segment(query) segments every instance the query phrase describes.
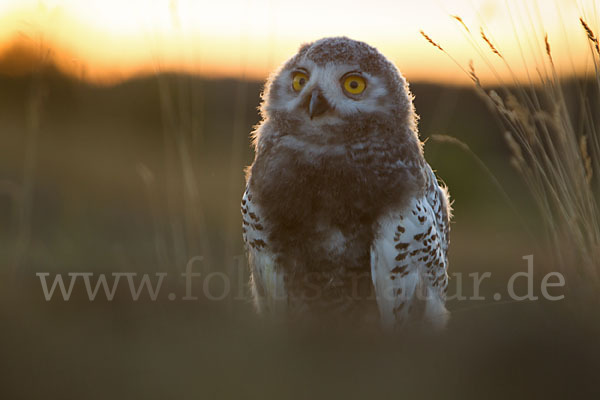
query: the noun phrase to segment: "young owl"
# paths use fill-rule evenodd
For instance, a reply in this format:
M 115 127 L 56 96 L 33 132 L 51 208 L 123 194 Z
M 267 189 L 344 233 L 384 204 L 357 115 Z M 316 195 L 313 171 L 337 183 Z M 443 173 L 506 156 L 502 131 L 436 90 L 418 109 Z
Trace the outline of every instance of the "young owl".
M 417 120 L 407 83 L 395 66 L 372 46 L 343 37 L 322 39 L 305 45 L 270 78 L 265 87 L 261 109 L 263 119 L 254 132 L 255 159 L 247 171 L 247 186 L 242 200 L 243 234 L 251 269 L 251 285 L 257 311 L 293 319 L 322 316 L 328 320 L 345 319 L 365 321 L 378 314 L 383 327 L 394 330 L 411 320 L 424 320 L 443 328 L 449 316 L 444 304 L 448 281 L 447 260 L 450 210 L 447 191 L 438 184 L 435 174 L 425 160 L 416 125 Z

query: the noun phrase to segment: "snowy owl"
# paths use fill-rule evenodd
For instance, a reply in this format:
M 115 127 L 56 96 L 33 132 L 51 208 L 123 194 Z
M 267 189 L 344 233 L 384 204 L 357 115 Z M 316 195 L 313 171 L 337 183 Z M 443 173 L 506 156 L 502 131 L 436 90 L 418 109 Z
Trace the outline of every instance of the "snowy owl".
M 379 321 L 385 329 L 397 330 L 409 321 L 425 321 L 427 326 L 444 327 L 448 318 L 445 301 L 448 282 L 447 259 L 450 211 L 448 195 L 425 160 L 416 125 L 417 118 L 407 83 L 396 67 L 377 50 L 368 44 L 343 37 L 322 39 L 303 46 L 268 79 L 261 106 L 262 121 L 253 132 L 255 160 L 247 170 L 246 187 L 241 204 L 243 236 L 250 266 L 252 295 L 258 312 L 288 319 L 324 317 L 328 320 Z

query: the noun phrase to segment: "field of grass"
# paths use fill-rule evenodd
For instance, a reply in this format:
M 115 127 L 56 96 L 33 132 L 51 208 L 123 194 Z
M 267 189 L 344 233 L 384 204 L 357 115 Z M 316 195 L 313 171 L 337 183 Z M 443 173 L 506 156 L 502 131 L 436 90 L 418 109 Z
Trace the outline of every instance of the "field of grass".
M 411 329 L 397 338 L 351 326 L 323 327 L 275 326 L 257 320 L 246 297 L 239 203 L 244 187 L 243 168 L 252 162 L 249 134 L 257 119 L 261 83 L 171 75 L 141 78 L 110 87 L 94 87 L 49 69 L 33 76 L 0 76 L 0 333 L 2 378 L 0 392 L 7 398 L 379 398 L 531 398 L 584 396 L 599 392 L 594 380 L 598 370 L 600 321 L 595 303 L 584 306 L 567 274 L 567 288 L 556 288 L 556 294 L 566 294 L 562 301 L 494 301 L 493 294 L 505 294 L 510 276 L 528 267 L 522 256 L 534 254 L 534 282 L 537 296 L 543 276 L 556 266 L 544 238 L 542 217 L 521 175 L 509 163 L 511 152 L 496 118 L 471 88 L 412 83 L 426 157 L 449 187 L 454 203 L 449 270 L 464 279 L 464 295 L 474 297 L 468 274 L 490 272 L 479 291 L 484 300 L 449 301 L 452 318 L 448 331 L 438 336 Z M 123 285 L 112 300 L 89 301 L 81 284 L 67 302 L 58 297 L 46 302 L 37 273 L 54 273 L 169 273 L 156 302 L 144 294 L 135 302 Z M 186 288 L 179 275 L 192 256 L 205 257 L 194 269 L 205 277 L 218 271 L 232 277 L 231 294 L 218 302 L 199 294 L 206 291 L 204 278 L 194 280 L 193 288 L 199 299 L 191 302 L 180 299 Z M 206 285 L 211 293 L 222 293 L 222 286 L 216 278 Z M 566 96 L 577 96 L 575 88 L 588 82 L 574 82 L 565 88 Z M 437 135 L 449 135 L 469 145 L 470 151 Z M 527 284 L 519 279 L 516 290 L 521 294 Z

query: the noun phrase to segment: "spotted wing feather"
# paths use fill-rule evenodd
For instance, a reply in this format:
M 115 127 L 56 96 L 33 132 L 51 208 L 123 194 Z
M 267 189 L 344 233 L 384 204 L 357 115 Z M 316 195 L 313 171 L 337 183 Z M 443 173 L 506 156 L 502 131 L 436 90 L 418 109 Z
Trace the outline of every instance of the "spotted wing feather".
M 260 207 L 255 201 L 248 186 L 244 193 L 241 203 L 243 238 L 248 255 L 251 277 L 251 288 L 256 308 L 259 313 L 267 312 L 280 314 L 284 311 L 287 300 L 283 271 L 277 267 L 276 258 L 269 245 L 268 234 L 268 227 Z
M 375 288 L 380 315 L 384 326 L 390 330 L 401 326 L 420 310 L 433 325 L 443 328 L 447 319 L 447 312 L 444 305 L 448 281 L 447 270 L 448 265 L 447 256 L 449 236 L 449 206 L 447 192 L 438 183 L 431 169 L 427 166 L 427 180 L 425 193 L 421 196 L 413 198 L 407 206 L 398 210 L 394 210 L 380 218 L 375 238 L 371 250 L 371 261 L 372 277 Z

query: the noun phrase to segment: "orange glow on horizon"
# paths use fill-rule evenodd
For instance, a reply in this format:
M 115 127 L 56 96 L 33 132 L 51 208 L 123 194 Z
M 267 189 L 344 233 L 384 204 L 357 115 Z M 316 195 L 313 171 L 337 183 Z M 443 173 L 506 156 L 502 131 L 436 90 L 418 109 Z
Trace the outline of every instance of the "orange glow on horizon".
M 215 77 L 242 77 L 250 79 L 263 79 L 282 62 L 294 53 L 300 44 L 325 36 L 344 35 L 367 42 L 377 47 L 397 65 L 409 80 L 461 84 L 469 82 L 469 78 L 449 57 L 426 42 L 418 31 L 423 30 L 465 68 L 472 58 L 479 77 L 486 81 L 509 80 L 503 61 L 492 53 L 480 35 L 480 25 L 519 78 L 526 78 L 528 69 L 535 79 L 536 67 L 547 61 L 544 46 L 544 34 L 548 34 L 553 58 L 559 72 L 566 75 L 582 74 L 593 66 L 588 43 L 579 23 L 579 17 L 584 17 L 593 29 L 598 28 L 598 11 L 593 0 L 580 1 L 576 4 L 567 0 L 543 3 L 539 1 L 485 1 L 455 0 L 449 5 L 438 0 L 423 0 L 406 4 L 388 0 L 371 0 L 368 11 L 341 1 L 324 2 L 316 0 L 280 3 L 273 0 L 212 2 L 164 0 L 150 1 L 78 1 L 74 0 L 34 1 L 0 0 L 0 53 L 25 47 L 38 51 L 40 47 L 52 49 L 52 61 L 62 70 L 72 75 L 98 83 L 111 83 L 137 75 L 163 71 L 187 72 Z M 470 34 L 450 15 L 460 15 Z

